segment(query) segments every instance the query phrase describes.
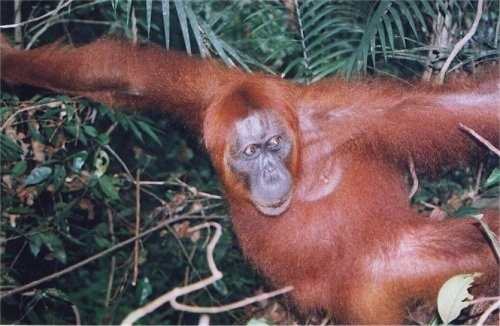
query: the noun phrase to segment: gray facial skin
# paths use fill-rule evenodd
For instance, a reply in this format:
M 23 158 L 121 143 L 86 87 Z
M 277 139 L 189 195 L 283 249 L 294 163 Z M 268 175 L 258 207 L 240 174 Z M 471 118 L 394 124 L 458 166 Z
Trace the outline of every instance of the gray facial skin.
M 278 215 L 285 211 L 291 201 L 292 177 L 285 164 L 292 150 L 292 143 L 290 138 L 287 134 L 285 128 L 273 114 L 265 111 L 258 111 L 240 121 L 235 124 L 236 138 L 230 149 L 228 163 L 233 170 L 245 180 L 250 191 L 252 201 L 263 214 L 270 215 Z

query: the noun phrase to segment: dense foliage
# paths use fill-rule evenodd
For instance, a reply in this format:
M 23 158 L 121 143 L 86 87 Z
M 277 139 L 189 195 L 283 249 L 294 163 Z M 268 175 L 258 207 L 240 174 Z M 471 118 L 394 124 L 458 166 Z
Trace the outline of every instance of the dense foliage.
M 146 117 L 120 113 L 84 99 L 57 95 L 39 89 L 2 85 L 0 109 L 1 227 L 2 255 L 0 279 L 2 294 L 82 262 L 87 263 L 47 281 L 2 298 L 0 323 L 51 324 L 117 324 L 133 310 L 169 290 L 207 277 L 206 245 L 212 234 L 206 231 L 188 232 L 190 226 L 213 220 L 224 225 L 223 238 L 216 244 L 215 261 L 225 278 L 204 289 L 179 298 L 183 303 L 202 306 L 217 306 L 254 295 L 266 284 L 241 257 L 214 172 L 199 140 L 190 138 L 183 125 L 163 117 Z M 227 64 L 250 70 L 263 70 L 303 82 L 312 82 L 328 76 L 386 75 L 396 78 L 428 78 L 441 68 L 456 41 L 468 32 L 474 19 L 477 3 L 473 1 L 389 1 L 200 1 L 135 1 L 101 0 L 83 1 L 63 0 L 59 1 L 4 1 L 0 3 L 3 32 L 16 44 L 31 48 L 59 39 L 76 44 L 87 42 L 105 34 L 160 43 L 167 47 L 219 58 Z M 490 173 L 477 177 L 477 167 L 450 172 L 436 183 L 423 183 L 424 189 L 413 199 L 420 208 L 470 214 L 474 206 L 481 207 L 498 193 L 499 172 L 495 170 L 484 188 L 478 187 Z M 478 64 L 498 59 L 499 6 L 497 1 L 485 1 L 481 23 L 475 35 L 454 60 L 450 69 L 475 70 Z M 263 316 L 273 322 L 290 322 L 289 316 L 271 303 L 212 315 L 211 323 L 240 323 Z M 175 324 L 198 323 L 199 315 L 174 310 L 168 304 L 139 320 L 144 324 Z M 117 247 L 120 243 L 149 230 L 154 230 L 135 243 Z M 478 193 L 485 190 L 483 200 L 477 201 Z M 15 7 L 19 2 L 21 6 L 16 18 Z M 100 257 L 93 256 L 115 247 Z

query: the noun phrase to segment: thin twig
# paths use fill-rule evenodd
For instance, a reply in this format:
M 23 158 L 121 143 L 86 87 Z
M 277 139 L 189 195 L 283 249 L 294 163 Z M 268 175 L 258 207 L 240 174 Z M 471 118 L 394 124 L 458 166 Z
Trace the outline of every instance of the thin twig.
M 198 196 L 202 196 L 207 198 L 216 199 L 222 199 L 222 197 L 218 195 L 215 195 L 203 192 L 197 191 L 199 190 L 195 187 L 190 186 L 178 178 L 177 177 L 173 177 L 174 180 L 180 185 L 187 188 L 193 195 Z
M 143 232 L 137 236 L 132 237 L 111 247 L 80 262 L 70 266 L 62 270 L 39 279 L 6 292 L 2 292 L 0 296 L 0 300 L 34 287 L 73 271 L 114 251 L 134 242 L 134 241 L 157 231 L 171 224 L 187 219 L 206 219 L 206 216 L 193 216 L 184 215 L 166 220 L 159 223 L 155 226 Z
M 487 238 L 498 260 L 500 260 L 500 245 L 496 237 L 496 236 L 487 223 L 483 220 L 484 215 L 483 214 L 480 214 L 476 215 L 472 215 L 470 216 L 476 218 L 480 224 L 484 231 L 487 236 Z
M 129 313 L 126 318 L 122 321 L 121 325 L 132 325 L 135 321 L 152 312 L 167 302 L 169 302 L 174 309 L 191 312 L 204 313 L 217 313 L 242 307 L 249 304 L 291 291 L 293 287 L 289 286 L 279 290 L 249 298 L 227 305 L 216 307 L 195 307 L 182 304 L 174 300 L 179 297 L 184 295 L 204 288 L 222 278 L 222 274 L 217 268 L 213 255 L 215 247 L 222 234 L 222 228 L 219 223 L 208 222 L 189 228 L 187 232 L 194 232 L 204 228 L 214 227 L 216 231 L 213 237 L 207 246 L 206 255 L 209 268 L 212 275 L 209 277 L 184 287 L 178 287 L 171 290 L 143 306 Z
M 500 300 L 498 300 L 484 311 L 484 312 L 481 316 L 476 324 L 478 326 L 483 326 L 486 320 L 495 310 L 500 308 Z
M 481 187 L 482 174 L 483 170 L 483 162 L 480 162 L 478 169 L 474 190 L 474 196 L 478 194 Z
M 440 71 L 438 79 L 439 84 L 443 84 L 444 82 L 445 75 L 449 67 L 456 56 L 467 42 L 472 38 L 476 31 L 482 14 L 483 0 L 479 0 L 477 4 L 477 10 L 475 18 L 470 30 L 468 32 L 463 38 L 456 43 L 451 52 Z
M 125 163 L 119 156 L 109 145 L 105 145 L 104 148 L 112 154 L 117 160 L 124 169 L 128 178 L 130 181 L 135 183 L 135 180 L 132 174 Z
M 14 39 L 15 45 L 14 45 L 17 50 L 21 50 L 23 42 L 22 41 L 22 30 L 21 26 L 17 25 L 15 29 L 14 34 Z M 21 9 L 21 0 L 15 0 L 14 3 L 14 16 L 15 14 L 14 20 L 15 24 L 19 24 L 20 23 L 22 18 Z
M 112 255 L 111 258 L 110 270 L 108 279 L 108 283 L 104 306 L 106 312 L 108 308 L 111 300 L 111 296 L 114 280 L 114 276 L 116 265 L 116 259 L 115 255 Z M 114 230 L 114 226 L 113 215 L 110 208 L 107 209 L 107 210 L 109 229 L 111 239 L 111 243 L 114 245 L 116 241 Z
M 484 302 L 495 301 L 500 300 L 500 296 L 495 296 L 493 297 L 482 297 L 475 299 L 471 300 L 470 303 L 471 304 L 483 303 Z
M 418 191 L 419 185 L 418 176 L 417 176 L 415 167 L 413 159 L 411 155 L 409 155 L 409 164 L 410 172 L 412 180 L 412 187 L 410 192 L 408 196 L 409 199 L 413 198 L 413 197 L 416 193 Z
M 46 17 L 50 17 L 71 4 L 74 0 L 70 0 L 65 3 L 64 0 L 61 0 L 58 5 L 55 9 L 41 16 L 33 18 L 31 18 L 25 21 L 19 23 L 3 25 L 0 25 L 0 29 L 15 28 L 19 26 L 23 26 L 27 24 L 32 23 L 36 21 L 44 19 Z
M 462 129 L 468 132 L 469 133 L 490 150 L 498 156 L 500 156 L 500 150 L 495 147 L 495 146 L 485 139 L 472 129 L 460 123 L 459 125 L 461 129 Z
M 216 223 L 211 223 L 207 222 L 188 229 L 189 232 L 193 232 L 203 228 L 208 228 L 213 227 L 217 230 L 207 247 L 206 254 L 209 268 L 212 274 L 211 276 L 185 287 L 178 287 L 171 290 L 143 306 L 129 313 L 120 325 L 131 325 L 139 319 L 153 311 L 165 303 L 178 297 L 205 287 L 216 281 L 222 277 L 222 273 L 217 269 L 213 259 L 213 252 L 216 244 L 219 240 L 222 233 L 220 224 Z
M 147 194 L 156 200 L 159 201 L 162 206 L 165 206 L 167 202 L 155 194 L 153 192 L 146 189 L 142 187 L 141 186 L 141 191 Z M 142 183 L 139 183 L 139 185 L 142 185 Z
M 139 183 L 140 177 L 140 167 L 136 171 L 136 185 L 135 189 L 136 189 L 135 193 L 136 197 L 135 210 L 135 218 L 136 222 L 135 227 L 135 235 L 137 236 L 140 232 L 140 188 L 141 188 Z M 134 245 L 134 263 L 133 274 L 132 285 L 136 286 L 139 272 L 138 266 L 139 264 L 139 248 L 140 242 L 137 238 Z
M 75 325 L 81 325 L 81 319 L 78 307 L 75 305 L 71 305 L 72 310 L 75 316 Z
M 186 305 L 176 302 L 175 300 L 171 302 L 172 307 L 179 310 L 195 313 L 208 313 L 212 314 L 219 313 L 240 308 L 250 304 L 268 299 L 294 290 L 292 286 L 282 287 L 281 289 L 251 297 L 229 304 L 215 307 L 199 307 Z
M 69 102 L 58 101 L 54 101 L 48 103 L 31 106 L 22 109 L 16 110 L 13 114 L 9 116 L 0 129 L 0 132 L 4 130 L 5 128 L 11 124 L 14 119 L 15 116 L 24 112 L 33 110 L 37 110 L 43 108 L 54 108 L 62 105 Z
M 103 133 L 109 136 L 111 135 L 111 134 L 118 125 L 118 122 L 115 122 Z

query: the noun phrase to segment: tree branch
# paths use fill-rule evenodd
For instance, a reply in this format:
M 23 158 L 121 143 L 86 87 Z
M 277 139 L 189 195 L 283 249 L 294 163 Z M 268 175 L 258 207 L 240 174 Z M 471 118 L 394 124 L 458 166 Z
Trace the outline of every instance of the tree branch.
M 440 71 L 438 79 L 439 84 L 443 84 L 446 72 L 454 59 L 463 47 L 472 37 L 475 33 L 477 29 L 482 14 L 483 0 L 479 0 L 477 6 L 477 10 L 476 14 L 475 19 L 469 31 L 461 40 L 456 43 L 451 52 Z
M 77 269 L 112 252 L 125 246 L 141 238 L 157 231 L 169 225 L 189 218 L 190 219 L 198 218 L 203 219 L 207 219 L 207 216 L 191 216 L 183 215 L 178 217 L 166 220 L 159 223 L 155 226 L 143 232 L 137 236 L 132 237 L 120 243 L 86 259 L 80 262 L 70 266 L 62 270 L 42 278 L 8 291 L 1 293 L 0 300 L 21 292 L 61 276 Z
M 187 232 L 194 232 L 204 228 L 214 227 L 216 231 L 213 237 L 208 244 L 206 255 L 209 268 L 212 275 L 199 281 L 183 287 L 177 287 L 169 291 L 145 305 L 129 313 L 126 318 L 122 321 L 121 325 L 132 325 L 135 321 L 152 312 L 164 304 L 169 302 L 174 309 L 190 312 L 201 313 L 217 313 L 242 307 L 249 304 L 291 291 L 293 287 L 289 286 L 279 290 L 244 299 L 234 303 L 217 307 L 196 307 L 183 304 L 177 302 L 176 298 L 201 289 L 221 279 L 223 275 L 217 268 L 215 263 L 213 254 L 217 243 L 222 235 L 222 228 L 220 224 L 213 222 L 208 222 L 189 228 Z

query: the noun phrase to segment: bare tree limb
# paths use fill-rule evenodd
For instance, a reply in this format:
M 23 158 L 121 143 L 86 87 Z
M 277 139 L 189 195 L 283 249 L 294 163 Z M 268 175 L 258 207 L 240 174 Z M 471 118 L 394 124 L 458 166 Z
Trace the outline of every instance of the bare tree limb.
M 17 22 L 13 24 L 0 25 L 0 29 L 14 28 L 38 21 L 56 14 L 60 11 L 66 7 L 70 6 L 74 0 L 70 0 L 66 2 L 64 0 L 60 0 L 60 1 L 56 8 L 55 9 L 40 16 L 39 17 L 31 18 L 22 22 Z
M 461 40 L 456 43 L 451 52 L 440 71 L 438 79 L 439 84 L 443 84 L 446 72 L 454 59 L 463 47 L 472 37 L 475 33 L 477 29 L 482 14 L 483 0 L 478 0 L 477 6 L 477 10 L 475 18 L 473 23 L 469 31 Z
M 212 275 L 195 283 L 182 287 L 177 287 L 169 291 L 145 305 L 129 313 L 126 318 L 122 321 L 121 325 L 132 325 L 135 321 L 152 312 L 164 304 L 169 302 L 174 309 L 191 312 L 200 313 L 217 313 L 242 307 L 249 304 L 291 291 L 293 287 L 289 286 L 279 290 L 249 298 L 227 305 L 216 307 L 196 307 L 182 304 L 177 302 L 176 298 L 201 289 L 221 279 L 223 275 L 217 268 L 215 263 L 213 254 L 217 243 L 222 235 L 222 228 L 220 224 L 213 222 L 208 222 L 189 228 L 187 232 L 194 232 L 204 228 L 215 227 L 215 234 L 208 244 L 206 254 L 209 268 Z
M 196 217 L 192 216 L 183 215 L 166 220 L 159 223 L 155 226 L 143 232 L 137 236 L 132 237 L 109 248 L 99 253 L 57 272 L 19 287 L 17 287 L 11 290 L 1 292 L 0 296 L 0 300 L 34 287 L 73 271 L 116 250 L 121 248 L 141 238 L 157 231 L 171 224 L 187 219 L 201 218 L 206 219 L 208 218 L 205 216 Z
M 140 179 L 140 168 L 137 168 L 136 173 L 135 196 L 135 202 L 136 200 L 135 207 L 135 232 L 136 237 L 140 232 L 140 210 L 141 212 L 140 188 L 141 188 L 139 183 Z M 139 272 L 139 255 L 140 239 L 137 239 L 134 243 L 134 252 L 133 250 L 134 258 L 134 263 L 133 274 L 132 285 L 136 286 Z
M 500 300 L 498 300 L 484 311 L 484 312 L 481 316 L 476 324 L 478 326 L 483 326 L 486 320 L 495 310 L 500 308 Z
M 493 144 L 485 139 L 472 129 L 462 124 L 459 124 L 460 128 L 464 130 L 470 134 L 480 142 L 484 145 L 490 150 L 498 156 L 500 156 L 500 150 L 496 148 Z

